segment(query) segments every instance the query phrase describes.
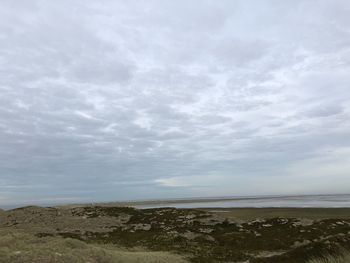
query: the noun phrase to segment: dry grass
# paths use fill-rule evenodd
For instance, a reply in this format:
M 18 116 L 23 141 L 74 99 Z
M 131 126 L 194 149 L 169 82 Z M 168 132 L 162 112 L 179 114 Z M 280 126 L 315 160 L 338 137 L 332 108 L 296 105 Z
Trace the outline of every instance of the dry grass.
M 233 209 L 223 213 L 219 211 L 209 213 L 195 209 L 177 209 L 169 208 L 140 210 L 127 207 L 115 207 L 89 206 L 68 209 L 29 207 L 19 208 L 0 214 L 0 263 L 23 262 L 27 263 L 74 262 L 94 263 L 133 262 L 185 262 L 183 258 L 173 253 L 186 256 L 188 261 L 195 263 L 234 262 L 269 263 L 309 263 L 309 260 L 326 255 L 338 255 L 340 248 L 350 248 L 350 219 L 339 219 L 346 215 L 350 218 L 350 210 L 280 209 Z M 330 219 L 316 219 L 312 213 L 322 218 L 327 215 Z M 255 220 L 241 220 L 250 217 Z M 281 217 L 277 215 L 284 215 L 288 217 Z M 293 215 L 297 218 L 288 218 Z
M 7 231 L 0 231 L 0 263 L 83 263 L 121 263 L 125 262 L 129 263 L 157 263 L 166 262 L 183 263 L 188 262 L 179 256 L 164 252 L 127 251 L 127 250 L 110 246 L 102 246 L 87 244 L 78 240 L 67 238 L 49 237 L 39 238 L 29 234 L 19 232 Z
M 310 261 L 309 263 L 350 263 L 350 252 L 346 252 L 342 255 L 337 257 L 334 257 L 330 256 L 319 259 L 315 259 Z

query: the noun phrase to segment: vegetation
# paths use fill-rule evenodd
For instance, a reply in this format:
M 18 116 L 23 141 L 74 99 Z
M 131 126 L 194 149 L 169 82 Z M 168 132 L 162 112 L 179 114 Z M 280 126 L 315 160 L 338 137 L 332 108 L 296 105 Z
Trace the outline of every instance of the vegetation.
M 350 252 L 344 252 L 340 255 L 336 256 L 326 256 L 316 259 L 311 260 L 309 263 L 349 263 L 350 261 Z
M 167 256 L 173 256 L 175 260 L 187 260 L 191 262 L 240 262 L 261 263 L 306 263 L 315 258 L 319 258 L 325 255 L 338 255 L 343 248 L 350 248 L 350 218 L 339 219 L 333 218 L 316 220 L 312 219 L 298 218 L 270 217 L 244 221 L 205 211 L 194 209 L 161 208 L 157 209 L 137 209 L 125 207 L 89 206 L 87 207 L 59 208 L 49 208 L 29 207 L 5 212 L 0 218 L 0 228 L 26 232 L 35 236 L 44 243 L 56 240 L 63 242 L 64 238 L 78 242 L 92 250 L 88 253 L 84 252 L 82 256 L 90 256 L 89 261 L 94 263 L 100 252 L 113 260 L 113 253 L 105 246 L 122 247 L 129 252 L 141 247 L 154 253 L 167 252 Z M 76 254 L 70 251 L 60 254 L 77 256 L 82 252 L 77 247 Z M 158 262 L 170 262 L 162 259 Z M 123 254 L 118 254 L 119 259 Z
M 29 234 L 15 231 L 0 231 L 0 263 L 76 263 L 124 263 L 128 262 L 133 263 L 146 263 L 167 262 L 182 263 L 186 261 L 179 256 L 170 254 L 166 252 L 126 251 L 128 250 L 110 246 L 101 246 L 89 244 L 75 239 L 67 238 L 65 239 L 57 237 L 45 237 L 39 238 Z

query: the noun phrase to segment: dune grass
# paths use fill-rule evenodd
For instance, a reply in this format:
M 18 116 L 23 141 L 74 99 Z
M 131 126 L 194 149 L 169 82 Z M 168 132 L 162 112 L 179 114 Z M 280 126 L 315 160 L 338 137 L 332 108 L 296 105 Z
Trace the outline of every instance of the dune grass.
M 186 260 L 195 263 L 232 262 L 270 263 L 308 263 L 312 259 L 318 258 L 324 255 L 339 255 L 342 249 L 350 248 L 350 220 L 333 218 L 318 220 L 307 218 L 291 218 L 277 217 L 269 218 L 272 214 L 276 217 L 276 210 L 272 211 L 267 219 L 241 220 L 232 219 L 219 215 L 200 210 L 165 208 L 140 210 L 128 207 L 115 207 L 89 206 L 87 207 L 75 207 L 68 209 L 29 207 L 18 208 L 7 212 L 0 216 L 0 263 L 23 262 L 27 263 L 74 262 L 94 263 L 139 262 L 182 262 Z
M 309 263 L 350 263 L 350 252 L 345 252 L 341 255 L 336 257 L 332 256 L 329 256 L 318 259 L 311 260 Z
M 153 263 L 168 262 L 181 263 L 188 262 L 179 256 L 165 252 L 130 251 L 120 248 L 109 246 L 86 244 L 85 242 L 69 238 L 49 237 L 39 238 L 29 234 L 25 233 L 9 231 L 0 231 L 0 263 L 84 263 L 121 263 L 125 262 L 136 263 Z

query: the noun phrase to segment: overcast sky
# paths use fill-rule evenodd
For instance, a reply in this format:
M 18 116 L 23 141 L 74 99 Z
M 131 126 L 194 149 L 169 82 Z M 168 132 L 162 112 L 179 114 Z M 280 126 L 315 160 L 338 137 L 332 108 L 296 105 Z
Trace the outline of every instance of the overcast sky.
M 114 200 L 235 195 L 349 193 L 350 173 L 350 2 L 346 0 L 295 0 L 291 1 L 269 0 L 217 0 L 213 1 L 195 0 L 121 1 L 95 0 L 0 0 L 0 205 L 19 203 L 81 202 Z

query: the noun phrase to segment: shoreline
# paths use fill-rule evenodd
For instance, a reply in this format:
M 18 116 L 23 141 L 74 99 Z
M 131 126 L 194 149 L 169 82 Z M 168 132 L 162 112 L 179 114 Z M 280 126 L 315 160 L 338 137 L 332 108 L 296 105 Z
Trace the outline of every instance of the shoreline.
M 276 196 L 278 195 L 248 196 L 204 197 L 164 199 L 138 200 L 122 201 L 93 202 L 71 203 L 35 203 L 4 205 L 0 206 L 0 209 L 9 210 L 26 206 L 61 207 L 90 206 L 129 206 L 141 209 L 146 208 L 159 208 L 164 207 L 187 208 L 202 208 L 200 209 L 209 208 L 350 208 L 350 194 L 326 194 L 322 195 L 288 195 Z

